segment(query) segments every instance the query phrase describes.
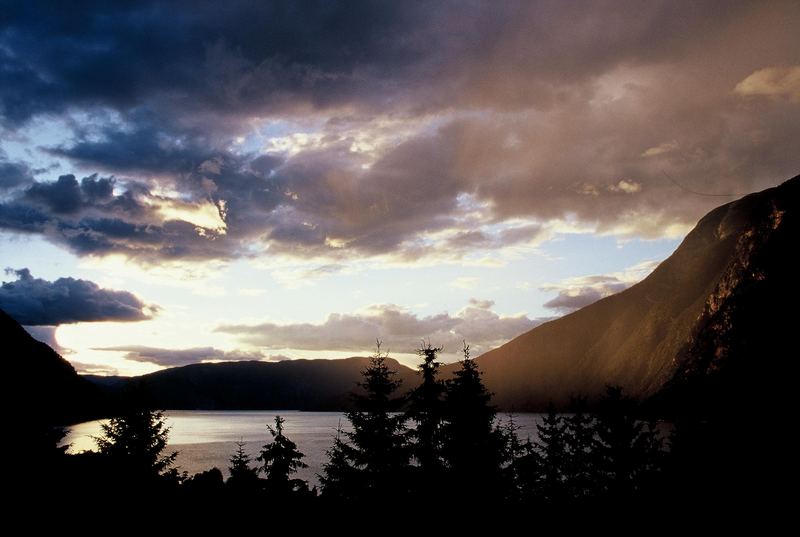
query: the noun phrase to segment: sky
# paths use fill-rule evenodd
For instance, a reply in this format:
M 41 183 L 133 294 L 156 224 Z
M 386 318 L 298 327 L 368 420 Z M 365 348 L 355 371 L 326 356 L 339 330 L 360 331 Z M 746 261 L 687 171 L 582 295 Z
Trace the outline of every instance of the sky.
M 800 5 L 797 1 L 743 2 L 602 1 L 316 2 L 251 1 L 19 2 L 0 0 L 0 270 L 0 307 L 85 373 L 134 375 L 202 361 L 332 358 L 369 354 L 378 338 L 392 356 L 412 366 L 421 340 L 444 346 L 444 360 L 456 360 L 464 340 L 477 356 L 530 329 L 636 283 L 668 257 L 705 212 L 748 193 L 777 185 L 800 172 L 797 141 L 800 130 Z

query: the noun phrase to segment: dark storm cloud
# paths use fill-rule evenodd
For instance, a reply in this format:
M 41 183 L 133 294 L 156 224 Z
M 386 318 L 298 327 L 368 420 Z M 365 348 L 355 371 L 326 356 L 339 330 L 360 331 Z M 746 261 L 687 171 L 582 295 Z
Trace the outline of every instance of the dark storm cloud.
M 134 192 L 140 187 L 134 186 L 119 196 L 114 197 L 114 187 L 116 182 L 113 177 L 100 177 L 96 174 L 82 178 L 80 183 L 73 174 L 60 175 L 56 181 L 35 181 L 19 196 L 10 203 L 20 206 L 33 206 L 42 209 L 46 213 L 55 218 L 75 214 L 82 211 L 94 210 L 112 213 L 117 212 L 134 214 L 140 212 L 143 208 L 135 201 Z
M 0 307 L 23 325 L 56 325 L 69 323 L 103 321 L 139 321 L 151 318 L 148 312 L 157 308 L 147 305 L 130 292 L 104 289 L 92 281 L 70 278 L 60 278 L 52 282 L 33 277 L 27 268 L 17 270 L 7 269 L 6 273 L 15 275 L 17 279 L 9 282 L 3 282 L 0 288 Z
M 96 175 L 85 177 L 81 180 L 81 191 L 86 198 L 93 202 L 108 200 L 112 198 L 113 194 L 114 184 L 115 182 L 113 178 L 100 178 Z
M 334 253 L 326 244 L 326 238 L 344 239 L 349 248 L 366 253 L 382 253 L 392 250 L 414 233 L 425 230 L 434 231 L 453 223 L 450 215 L 460 188 L 459 177 L 452 172 L 453 148 L 448 146 L 446 137 L 437 143 L 426 138 L 414 139 L 401 145 L 374 164 L 368 172 L 353 168 L 348 144 L 344 142 L 286 159 L 276 155 L 237 155 L 223 148 L 216 148 L 200 134 L 195 137 L 171 133 L 167 135 L 147 123 L 128 130 L 111 129 L 98 141 L 82 141 L 70 147 L 54 149 L 55 153 L 95 165 L 128 173 L 143 172 L 178 173 L 178 188 L 198 199 L 224 200 L 230 238 L 248 238 L 261 234 L 274 243 L 275 250 L 307 255 Z
M 389 99 L 390 79 L 399 78 L 416 63 L 429 44 L 425 38 L 434 35 L 424 22 L 443 8 L 412 3 L 399 4 L 368 1 L 344 2 L 226 2 L 224 8 L 212 0 L 164 3 L 158 2 L 89 2 L 67 6 L 60 2 L 17 3 L 3 1 L 0 23 L 0 115 L 8 122 L 20 122 L 42 112 L 61 112 L 76 105 L 103 105 L 125 110 L 157 101 L 184 108 L 228 113 L 249 112 L 306 103 L 322 107 L 364 98 L 368 89 L 376 102 Z
M 31 186 L 27 191 L 27 197 L 33 200 L 40 201 L 47 205 L 54 213 L 74 213 L 81 207 L 82 203 L 81 189 L 74 175 L 69 174 L 60 176 L 56 182 L 50 183 L 37 183 Z
M 250 352 L 240 351 L 224 351 L 210 347 L 183 349 L 169 349 L 134 345 L 132 346 L 122 346 L 97 348 L 93 350 L 120 351 L 126 353 L 124 359 L 154 364 L 167 367 L 175 367 L 208 361 L 227 361 L 260 360 L 268 359 L 265 355 L 257 351 Z
M 222 325 L 216 331 L 237 335 L 245 342 L 273 349 L 330 350 L 359 352 L 369 348 L 378 337 L 384 344 L 384 348 L 397 352 L 414 352 L 422 338 L 446 347 L 447 352 L 458 352 L 464 339 L 468 341 L 477 354 L 503 343 L 536 326 L 539 322 L 523 316 L 503 317 L 489 309 L 494 304 L 490 301 L 471 301 L 467 307 L 453 315 L 446 313 L 422 317 L 394 305 L 380 305 L 369 308 L 366 312 L 357 314 L 331 314 L 324 323 L 316 324 L 305 323 L 281 325 L 270 323 L 254 325 Z
M 28 188 L 0 201 L 0 228 L 18 232 L 40 234 L 80 255 L 102 255 L 120 253 L 147 263 L 168 259 L 225 259 L 239 256 L 246 248 L 245 242 L 263 233 L 272 212 L 287 197 L 276 181 L 245 169 L 247 161 L 219 159 L 219 170 L 206 170 L 200 173 L 203 163 L 192 173 L 187 173 L 177 185 L 188 193 L 186 201 L 154 195 L 145 184 L 127 181 L 115 195 L 116 179 L 109 177 L 88 176 L 78 181 L 74 175 L 62 175 L 55 181 L 34 181 Z M 170 209 L 176 206 L 189 213 L 203 209 L 219 213 L 220 222 L 225 224 L 226 230 L 205 229 L 184 219 L 191 216 L 171 216 Z
M 0 227 L 13 231 L 29 233 L 42 233 L 46 230 L 47 226 L 50 221 L 50 216 L 41 210 L 34 207 L 20 204 L 10 203 L 4 204 L 0 202 Z
M 0 228 L 40 234 L 81 254 L 120 253 L 139 260 L 230 258 L 264 252 L 339 258 L 390 253 L 409 258 L 500 248 L 542 238 L 548 220 L 571 220 L 607 233 L 649 236 L 678 235 L 718 202 L 775 184 L 798 173 L 795 150 L 800 114 L 795 70 L 800 63 L 796 34 L 800 8 L 796 2 L 693 2 L 436 2 L 228 2 L 87 2 L 66 7 L 61 2 L 4 2 L 0 14 L 0 123 L 10 130 L 28 124 L 32 118 L 72 117 L 72 134 L 47 149 L 52 156 L 135 181 L 115 186 L 111 179 L 78 179 L 66 173 L 55 182 L 34 182 L 24 164 L 0 164 L 0 184 L 25 191 L 0 199 Z M 254 122 L 308 117 L 327 120 L 318 128 L 326 143 L 279 154 L 233 148 L 235 137 L 249 133 Z M 365 167 L 349 134 L 336 138 L 343 124 L 359 125 L 369 139 L 379 117 L 392 117 L 413 126 L 412 133 L 389 143 Z M 226 225 L 225 233 L 203 229 L 157 209 L 177 200 L 194 208 L 214 203 Z M 484 220 L 477 226 L 461 202 L 465 196 L 480 205 Z M 426 237 L 443 230 L 452 231 L 435 246 Z
M 348 104 L 371 107 L 402 102 L 413 108 L 448 107 L 455 103 L 513 108 L 558 103 L 563 89 L 558 85 L 583 80 L 623 63 L 662 62 L 690 55 L 697 44 L 713 40 L 755 9 L 747 2 L 727 2 L 724 9 L 711 2 L 684 6 L 669 2 L 528 2 L 413 2 L 391 3 L 371 1 L 313 2 L 232 2 L 188 1 L 184 2 L 88 2 L 69 7 L 60 2 L 3 2 L 4 18 L 0 21 L 2 114 L 7 121 L 23 121 L 41 112 L 60 112 L 76 105 L 102 105 L 124 110 L 156 103 L 169 103 L 169 107 L 228 114 L 279 111 L 307 104 L 319 108 Z M 777 2 L 767 8 L 775 12 L 793 7 Z
M 0 153 L 0 193 L 4 190 L 27 184 L 33 181 L 33 172 L 26 164 L 18 162 L 12 162 L 4 159 L 2 153 Z
M 132 173 L 147 173 L 170 174 L 192 172 L 203 162 L 214 157 L 218 153 L 225 150 L 216 146 L 220 143 L 212 134 L 186 128 L 178 129 L 165 117 L 155 117 L 153 113 L 136 110 L 127 115 L 125 125 L 112 124 L 99 126 L 91 136 L 78 136 L 70 145 L 49 148 L 48 152 L 53 155 L 67 157 L 75 161 L 110 170 Z

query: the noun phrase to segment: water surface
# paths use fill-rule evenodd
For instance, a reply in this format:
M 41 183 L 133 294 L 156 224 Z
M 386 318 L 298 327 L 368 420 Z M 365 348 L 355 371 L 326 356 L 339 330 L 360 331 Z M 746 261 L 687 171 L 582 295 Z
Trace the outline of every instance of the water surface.
M 330 449 L 339 424 L 344 431 L 350 430 L 349 423 L 341 412 L 270 411 L 169 411 L 165 413 L 169 428 L 169 449 L 179 451 L 176 464 L 190 475 L 217 466 L 226 476 L 230 456 L 236 448 L 235 442 L 240 440 L 246 442 L 245 450 L 255 459 L 262 446 L 272 438 L 265 425 L 274 423 L 274 418 L 278 413 L 285 418 L 284 434 L 296 443 L 305 456 L 304 461 L 309 467 L 298 473 L 299 477 L 315 485 L 318 481 L 315 475 L 322 471 L 323 464 L 327 461 L 326 450 Z M 74 425 L 69 430 L 64 442 L 71 444 L 70 452 L 74 453 L 97 448 L 92 438 L 102 433 L 100 425 L 104 420 L 98 420 Z M 535 425 L 541 421 L 541 414 L 514 414 L 514 422 L 519 428 L 518 433 L 521 438 L 535 437 Z M 505 422 L 509 418 L 500 415 L 499 420 Z

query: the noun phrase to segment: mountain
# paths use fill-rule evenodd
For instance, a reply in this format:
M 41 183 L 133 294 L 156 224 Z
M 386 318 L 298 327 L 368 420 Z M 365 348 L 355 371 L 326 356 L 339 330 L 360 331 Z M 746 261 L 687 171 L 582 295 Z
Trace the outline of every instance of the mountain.
M 117 377 L 89 377 L 108 394 L 117 394 L 134 387 L 159 408 L 174 409 L 204 409 L 208 410 L 259 409 L 336 410 L 349 407 L 351 392 L 357 391 L 357 384 L 361 379 L 361 372 L 367 365 L 369 359 L 356 357 L 344 359 L 288 360 L 274 363 L 255 361 L 197 364 L 168 369 L 129 379 Z M 387 359 L 389 367 L 397 372 L 397 379 L 402 380 L 401 392 L 409 389 L 419 383 L 416 372 L 392 359 Z
M 55 424 L 71 423 L 102 416 L 105 402 L 99 391 L 93 384 L 76 373 L 73 367 L 49 346 L 31 337 L 20 324 L 0 309 L 0 341 L 2 341 L 3 391 L 6 395 L 8 404 L 13 405 L 15 417 L 25 420 Z
M 786 352 L 791 346 L 791 325 L 796 307 L 798 266 L 793 255 L 800 241 L 797 224 L 800 198 L 800 175 L 778 186 L 719 207 L 703 217 L 678 248 L 644 280 L 626 290 L 538 327 L 477 358 L 487 383 L 500 407 L 522 410 L 542 408 L 549 400 L 563 406 L 574 394 L 597 396 L 608 385 L 622 385 L 628 393 L 643 399 L 655 397 L 662 405 L 691 404 L 701 393 L 707 402 L 726 391 L 728 399 L 753 394 L 753 382 L 769 371 L 772 377 L 779 375 L 790 356 Z

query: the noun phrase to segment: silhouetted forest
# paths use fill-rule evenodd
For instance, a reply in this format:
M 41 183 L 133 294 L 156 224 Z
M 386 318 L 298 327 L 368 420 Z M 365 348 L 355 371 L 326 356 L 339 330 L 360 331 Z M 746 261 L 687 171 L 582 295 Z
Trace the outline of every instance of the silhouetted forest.
M 345 413 L 351 427 L 336 432 L 316 488 L 294 475 L 304 466 L 304 455 L 284 432 L 284 417 L 266 426 L 269 437 L 256 458 L 251 460 L 242 441 L 232 446 L 227 481 L 218 467 L 190 476 L 174 466 L 177 453 L 167 451 L 168 431 L 163 413 L 149 407 L 141 394 L 130 394 L 127 407 L 103 425 L 95 451 L 69 455 L 61 444 L 63 430 L 42 423 L 25 431 L 28 446 L 17 473 L 20 490 L 56 501 L 79 497 L 86 501 L 107 498 L 146 498 L 148 502 L 172 501 L 213 502 L 230 507 L 265 503 L 301 507 L 410 502 L 456 505 L 472 502 L 553 508 L 587 505 L 645 505 L 664 500 L 691 502 L 692 498 L 717 501 L 733 496 L 750 483 L 743 472 L 739 487 L 729 488 L 735 480 L 722 478 L 730 457 L 713 451 L 725 435 L 722 421 L 681 419 L 667 427 L 645 416 L 642 405 L 615 387 L 609 387 L 605 396 L 590 407 L 585 399 L 574 398 L 570 413 L 558 413 L 552 406 L 539 425 L 536 438 L 520 438 L 512 415 L 501 423 L 466 344 L 455 376 L 445 381 L 439 378 L 437 358 L 442 349 L 426 344 L 419 349 L 421 382 L 406 394 L 379 345 L 363 372 L 353 409 Z

